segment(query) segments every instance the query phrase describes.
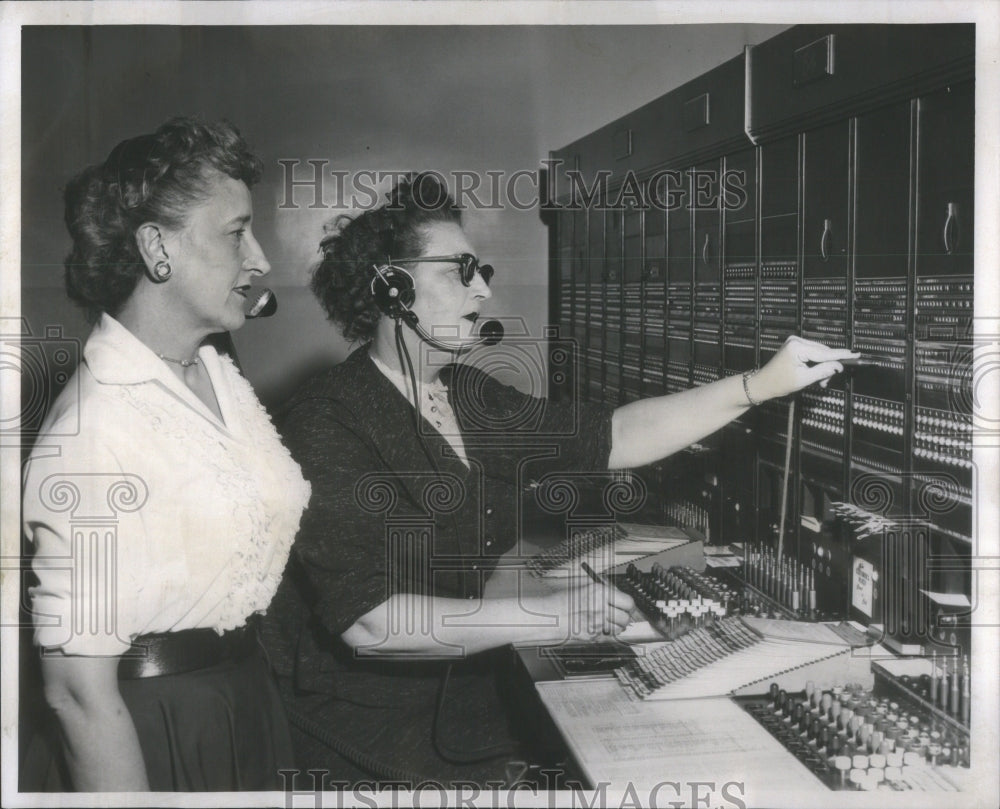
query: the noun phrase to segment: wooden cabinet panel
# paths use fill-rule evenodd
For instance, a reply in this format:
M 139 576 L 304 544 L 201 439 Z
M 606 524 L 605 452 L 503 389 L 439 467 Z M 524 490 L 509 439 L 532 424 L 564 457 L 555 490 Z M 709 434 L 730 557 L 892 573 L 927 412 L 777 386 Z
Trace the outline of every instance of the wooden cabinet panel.
M 759 278 L 757 259 L 757 179 L 756 174 L 757 150 L 745 150 L 726 157 L 723 179 L 723 258 L 722 262 L 723 334 L 723 368 L 728 374 L 756 366 L 757 326 L 757 293 Z M 727 198 L 724 187 L 731 183 L 739 183 L 740 199 Z
M 752 220 L 727 221 L 725 229 L 725 252 L 724 259 L 726 267 L 753 265 L 756 260 L 756 221 Z
M 816 126 L 915 96 L 919 87 L 969 73 L 974 55 L 975 26 L 970 24 L 946 25 L 800 25 L 750 49 L 750 131 L 756 138 L 767 139 Z
M 688 164 L 704 155 L 738 149 L 747 145 L 744 116 L 746 55 L 739 54 L 716 68 L 564 147 L 551 153 L 551 160 L 560 162 L 551 173 L 550 193 L 554 201 L 565 203 L 574 195 L 578 203 L 604 172 L 609 188 L 617 188 L 629 172 L 637 176 L 648 175 L 653 169 L 669 165 Z M 572 172 L 578 172 L 576 180 L 569 178 Z
M 700 165 L 691 172 L 691 203 L 694 219 L 694 262 L 696 283 L 719 283 L 721 267 L 720 196 L 721 181 L 719 161 Z
M 637 110 L 628 117 L 632 130 L 633 152 L 628 166 L 636 172 L 644 172 L 655 166 L 675 165 L 684 160 L 694 160 L 701 154 L 734 150 L 748 143 L 744 129 L 745 57 L 741 54 Z
M 908 258 L 910 175 L 910 102 L 905 102 L 859 117 L 856 124 L 855 193 L 855 278 L 906 278 Z
M 671 283 L 677 282 L 691 283 L 692 277 L 692 224 L 690 211 L 686 207 L 668 211 L 667 267 L 668 279 Z
M 848 184 L 849 122 L 843 121 L 805 134 L 804 140 L 802 229 L 803 235 L 803 278 L 846 278 L 849 228 L 848 213 Z
M 780 347 L 787 335 L 797 330 L 799 313 L 799 287 L 800 277 L 798 261 L 799 220 L 798 215 L 799 159 L 799 138 L 792 137 L 760 146 L 760 243 L 761 261 L 758 291 L 759 309 L 758 358 L 760 363 L 766 362 Z
M 622 208 L 609 208 L 605 213 L 605 264 L 604 279 L 609 282 L 620 283 L 622 278 L 623 260 L 622 221 Z
M 642 255 L 642 210 L 635 207 L 627 207 L 623 213 L 623 279 L 626 284 L 637 284 L 641 282 L 643 274 Z
M 605 251 L 604 212 L 600 207 L 595 205 L 588 212 L 588 221 L 587 240 L 588 244 L 587 257 L 587 270 L 586 275 L 588 280 L 592 285 L 601 283 L 604 271 Z
M 918 275 L 929 276 L 971 274 L 973 269 L 974 235 L 973 219 L 974 153 L 974 85 L 970 82 L 920 98 L 918 104 L 917 245 L 916 270 Z
M 726 222 L 735 222 L 752 221 L 756 220 L 757 201 L 756 149 L 745 149 L 725 157 L 723 167 L 721 195 L 721 206 L 724 212 Z
M 650 208 L 645 212 L 644 221 L 644 278 L 648 285 L 664 282 L 666 277 L 666 212 L 658 208 Z
M 799 149 L 798 136 L 793 136 L 762 145 L 760 150 L 761 168 L 761 215 L 765 218 L 798 213 L 798 192 L 799 172 L 798 155 Z

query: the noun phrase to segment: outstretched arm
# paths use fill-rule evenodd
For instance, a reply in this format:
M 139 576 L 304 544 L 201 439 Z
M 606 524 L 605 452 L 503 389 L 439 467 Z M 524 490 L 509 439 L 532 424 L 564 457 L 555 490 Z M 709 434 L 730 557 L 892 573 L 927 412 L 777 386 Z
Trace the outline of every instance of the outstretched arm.
M 831 376 L 843 370 L 839 360 L 857 357 L 858 353 L 828 347 L 820 343 L 791 336 L 766 365 L 747 379 L 745 391 L 743 375 L 738 375 L 678 393 L 637 401 L 621 407 L 614 412 L 612 422 L 612 448 L 608 463 L 609 469 L 630 468 L 655 462 L 711 434 L 740 415 L 753 404 L 788 395 L 817 382 L 824 386 Z

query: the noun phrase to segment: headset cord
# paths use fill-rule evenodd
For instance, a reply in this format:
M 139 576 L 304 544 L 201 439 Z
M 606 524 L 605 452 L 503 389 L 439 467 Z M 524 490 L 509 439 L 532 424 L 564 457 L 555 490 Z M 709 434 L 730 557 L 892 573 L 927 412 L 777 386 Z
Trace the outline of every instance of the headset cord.
M 437 752 L 446 762 L 458 764 L 470 764 L 485 761 L 515 752 L 511 745 L 495 745 L 474 750 L 468 755 L 451 750 L 438 737 L 438 730 L 448 684 L 453 666 L 449 663 L 442 675 L 432 725 L 432 741 Z M 440 475 L 440 470 L 432 454 L 424 442 L 420 433 L 419 396 L 412 360 L 402 335 L 402 326 L 401 319 L 397 318 L 395 322 L 395 341 L 401 367 L 408 373 L 412 388 L 414 403 L 413 418 L 418 441 L 436 473 Z
M 412 787 L 422 783 L 433 782 L 437 779 L 391 766 L 383 763 L 370 754 L 365 752 L 346 741 L 335 736 L 327 729 L 311 718 L 295 710 L 287 710 L 289 721 L 307 734 L 317 739 L 341 756 L 359 768 L 375 776 L 391 781 L 408 783 Z
M 443 712 L 445 697 L 453 665 L 449 663 L 442 676 L 436 704 L 432 728 L 432 739 L 435 749 L 442 758 L 450 763 L 457 764 L 470 764 L 483 762 L 503 756 L 507 756 L 516 752 L 516 747 L 508 743 L 503 743 L 474 749 L 467 752 L 459 752 L 447 746 L 439 737 L 440 718 Z
M 413 416 L 414 427 L 420 444 L 423 446 L 423 442 L 419 441 L 420 437 L 419 412 L 419 396 L 412 361 L 402 334 L 402 323 L 401 318 L 396 318 L 394 332 L 396 349 L 401 371 L 407 374 L 410 381 L 414 407 Z M 436 470 L 436 466 L 430 457 L 429 459 Z
M 436 475 L 440 477 L 440 469 L 424 440 L 421 432 L 420 417 L 420 398 L 412 360 L 402 335 L 402 323 L 398 317 L 395 321 L 395 342 L 401 370 L 407 373 L 409 378 L 413 395 L 413 410 L 412 414 L 416 439 Z

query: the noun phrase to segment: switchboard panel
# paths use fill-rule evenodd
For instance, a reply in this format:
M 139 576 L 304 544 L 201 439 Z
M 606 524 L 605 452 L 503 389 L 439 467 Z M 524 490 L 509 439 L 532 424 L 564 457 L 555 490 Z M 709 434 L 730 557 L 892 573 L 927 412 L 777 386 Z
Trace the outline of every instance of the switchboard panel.
M 643 147 L 623 160 L 601 158 L 598 132 L 553 154 L 610 174 L 605 200 L 628 182 L 674 192 L 557 217 L 555 239 L 553 285 L 559 287 L 561 328 L 581 340 L 586 398 L 614 403 L 688 389 L 765 364 L 792 334 L 861 352 L 863 363 L 790 399 L 768 402 L 663 465 L 662 483 L 648 494 L 666 520 L 695 531 L 709 542 L 734 543 L 788 575 L 813 577 L 817 615 L 854 617 L 881 629 L 897 647 L 968 644 L 965 620 L 925 594 L 972 595 L 969 559 L 974 519 L 972 360 L 974 268 L 974 54 L 972 25 L 828 26 L 797 26 L 653 102 L 599 132 L 626 131 Z M 713 99 L 745 98 L 743 132 L 730 105 L 721 121 L 712 121 Z M 921 53 L 929 41 L 943 46 Z

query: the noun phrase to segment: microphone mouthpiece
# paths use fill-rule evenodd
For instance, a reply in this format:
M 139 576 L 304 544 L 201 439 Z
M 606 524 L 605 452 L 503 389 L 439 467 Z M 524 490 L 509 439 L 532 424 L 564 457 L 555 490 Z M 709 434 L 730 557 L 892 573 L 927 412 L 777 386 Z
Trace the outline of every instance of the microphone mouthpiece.
M 504 327 L 500 321 L 491 319 L 484 322 L 479 330 L 479 339 L 483 345 L 490 346 L 498 344 L 504 338 Z
M 277 311 L 277 301 L 275 293 L 270 288 L 262 288 L 256 297 L 247 301 L 247 308 L 245 312 L 245 317 L 251 319 L 271 316 Z

